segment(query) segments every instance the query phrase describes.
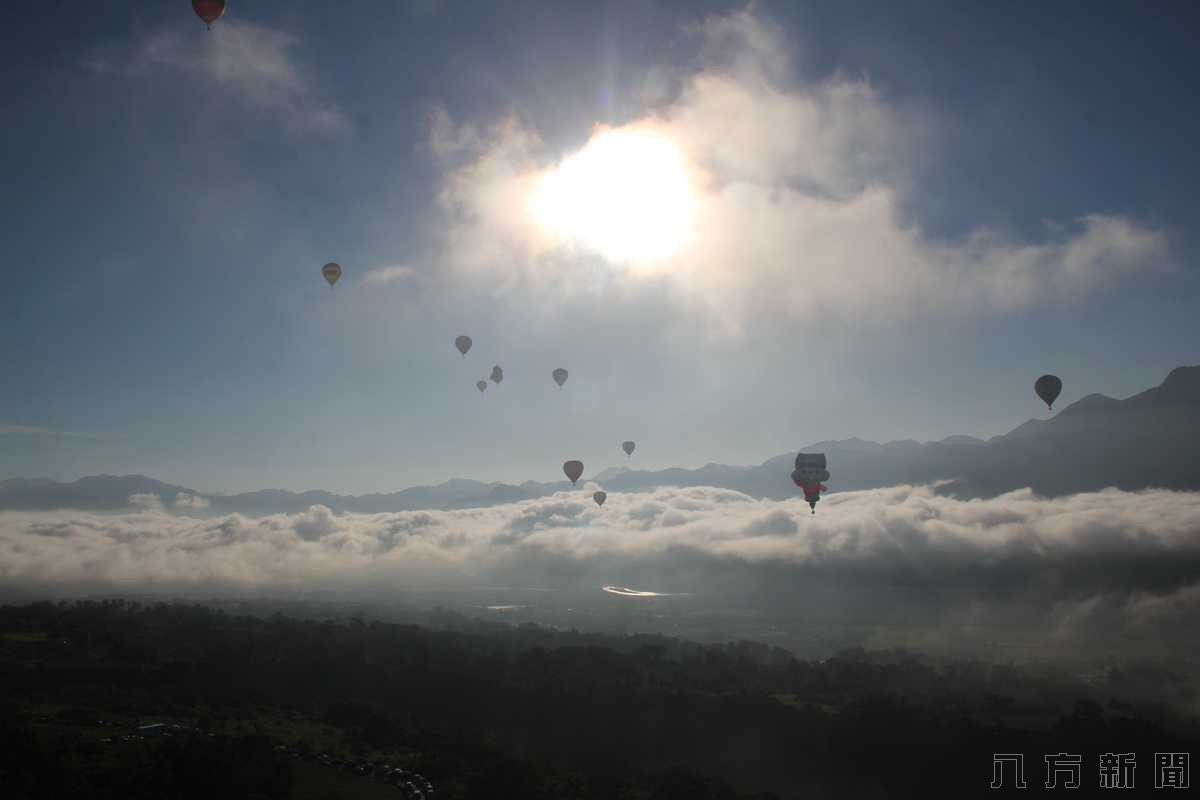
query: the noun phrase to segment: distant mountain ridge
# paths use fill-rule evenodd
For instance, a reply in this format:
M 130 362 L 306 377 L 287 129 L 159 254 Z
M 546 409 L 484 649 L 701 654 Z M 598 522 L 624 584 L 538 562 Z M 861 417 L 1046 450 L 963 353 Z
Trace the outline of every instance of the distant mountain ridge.
M 755 497 L 781 499 L 796 495 L 789 475 L 796 450 L 823 451 L 829 457 L 830 487 L 835 492 L 948 479 L 946 491 L 962 497 L 987 496 L 1029 486 L 1039 493 L 1051 496 L 1114 486 L 1130 490 L 1152 487 L 1186 490 L 1200 488 L 1200 365 L 1173 369 L 1162 384 L 1121 401 L 1096 393 L 1082 398 L 1048 419 L 1030 419 L 1009 432 L 986 440 L 958 435 L 923 444 L 910 439 L 879 444 L 857 438 L 813 443 L 749 467 L 710 463 L 698 469 L 637 470 L 629 466 L 611 467 L 584 479 L 602 483 L 607 491 L 639 491 L 661 486 L 712 486 L 740 491 Z M 207 495 L 140 475 L 122 476 L 100 475 L 60 484 L 45 478 L 0 480 L 0 509 L 77 508 L 103 510 L 127 509 L 131 494 L 156 494 L 166 508 L 181 494 L 204 497 L 210 514 L 241 513 L 252 515 L 299 512 L 313 505 L 325 505 L 335 511 L 366 513 L 480 507 L 541 497 L 571 488 L 567 482 L 507 484 L 454 479 L 438 485 L 412 487 L 396 492 L 350 496 L 321 491 L 294 492 L 272 489 L 232 495 Z
M 133 495 L 156 495 L 166 504 L 172 503 L 178 494 L 192 495 L 197 494 L 185 487 L 172 485 L 141 475 L 114 476 L 110 475 L 86 476 L 70 483 L 61 483 L 46 479 L 16 479 L 0 481 L 0 509 L 28 509 L 87 508 L 101 510 L 125 509 L 130 506 L 129 497 Z

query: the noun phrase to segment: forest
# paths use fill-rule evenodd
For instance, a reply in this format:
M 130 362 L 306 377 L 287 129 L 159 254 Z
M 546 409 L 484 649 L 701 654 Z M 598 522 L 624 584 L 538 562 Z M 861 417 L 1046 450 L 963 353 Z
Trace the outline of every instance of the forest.
M 1200 752 L 1197 721 L 1138 687 L 1169 682 L 1169 676 L 1116 668 L 1092 683 L 1050 667 L 926 659 L 912 652 L 847 650 L 822 661 L 802 661 L 783 650 L 752 642 L 701 645 L 660 636 L 588 634 L 457 618 L 446 628 L 366 620 L 240 615 L 201 605 L 105 600 L 0 606 L 0 780 L 6 798 L 342 798 L 363 797 L 702 800 L 832 797 L 914 797 L 947 790 L 968 796 L 989 790 L 993 753 L 1025 753 L 1030 786 L 1040 786 L 1043 753 L 1081 753 L 1089 766 L 1104 752 L 1138 752 L 1140 787 L 1149 787 L 1153 752 Z M 1082 787 L 1098 786 L 1096 771 L 1085 765 Z

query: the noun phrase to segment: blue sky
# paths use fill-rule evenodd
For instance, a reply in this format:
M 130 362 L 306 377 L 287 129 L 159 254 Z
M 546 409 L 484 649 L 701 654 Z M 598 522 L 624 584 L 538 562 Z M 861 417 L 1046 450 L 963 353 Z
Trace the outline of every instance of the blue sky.
M 754 3 L 240 3 L 207 33 L 185 3 L 122 3 L 97 16 L 32 3 L 9 15 L 3 36 L 3 219 L 11 275 L 0 298 L 0 477 L 140 472 L 205 491 L 317 487 L 360 494 L 460 476 L 488 480 L 554 479 L 566 458 L 582 458 L 591 474 L 624 460 L 619 442 L 635 438 L 642 467 L 756 462 L 816 440 L 857 436 L 879 440 L 998 434 L 1040 413 L 1031 381 L 1048 370 L 1064 377 L 1063 404 L 1095 391 L 1122 397 L 1158 383 L 1174 365 L 1200 363 L 1196 236 L 1200 75 L 1192 51 L 1200 16 L 1189 3 L 1057 4 L 1052 14 L 1025 4 Z M 597 124 L 646 130 L 679 147 L 696 182 L 694 236 L 671 256 L 635 269 L 560 231 L 552 236 L 528 221 L 521 188 L 594 140 Z M 506 381 L 481 397 L 472 384 L 502 364 Z M 331 259 L 347 270 L 332 292 L 318 272 Z M 465 361 L 451 343 L 462 332 L 476 341 Z M 556 365 L 572 371 L 561 392 L 549 380 Z

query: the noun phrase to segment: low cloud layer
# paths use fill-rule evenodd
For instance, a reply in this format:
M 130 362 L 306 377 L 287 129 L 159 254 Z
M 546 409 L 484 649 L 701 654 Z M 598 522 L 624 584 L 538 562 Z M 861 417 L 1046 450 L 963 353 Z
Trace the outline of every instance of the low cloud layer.
M 865 639 L 928 645 L 957 637 L 1003 638 L 1067 650 L 1135 641 L 1162 650 L 1194 648 L 1189 632 L 1200 629 L 1200 493 L 1105 491 L 1046 500 L 1024 490 L 985 500 L 962 501 L 939 494 L 935 487 L 901 486 L 828 495 L 813 516 L 801 500 L 766 501 L 711 487 L 664 488 L 644 493 L 611 492 L 602 509 L 584 492 L 570 492 L 526 502 L 468 510 L 339 515 L 320 505 L 296 515 L 186 517 L 187 500 L 176 499 L 173 512 L 131 497 L 137 511 L 111 515 L 76 512 L 0 513 L 0 578 L 11 586 L 104 587 L 115 590 L 158 588 L 351 589 L 386 598 L 398 589 L 500 585 L 548 587 L 571 591 L 633 586 L 640 592 L 689 595 L 672 602 L 749 607 L 780 618 L 862 627 Z
M 204 510 L 210 506 L 210 501 L 205 498 L 188 493 L 178 492 L 169 505 L 178 512 L 184 513 Z M 152 493 L 138 493 L 129 496 L 128 500 L 129 506 L 133 509 L 141 511 L 163 511 L 166 507 L 163 500 L 159 495 Z
M 892 321 L 924 316 L 940 317 L 1012 312 L 1038 305 L 1068 303 L 1169 263 L 1166 235 L 1125 216 L 1093 213 L 1050 225 L 1031 242 L 984 225 L 952 241 L 928 236 L 911 216 L 914 177 L 909 165 L 928 157 L 933 147 L 926 122 L 893 106 L 868 80 L 843 75 L 798 82 L 791 72 L 791 53 L 782 31 L 749 10 L 710 18 L 696 28 L 703 42 L 700 67 L 690 72 L 656 71 L 646 77 L 645 114 L 617 130 L 660 137 L 676 144 L 689 165 L 694 202 L 686 222 L 662 220 L 691 230 L 688 244 L 672 256 L 649 263 L 614 263 L 611 270 L 628 278 L 665 278 L 679 307 L 707 314 L 714 330 L 737 334 L 763 324 L 819 322 L 823 319 Z M 481 125 L 457 123 L 440 111 L 431 125 L 431 147 L 445 174 L 439 200 L 447 219 L 443 255 L 446 264 L 506 286 L 521 280 L 527 288 L 571 294 L 597 291 L 596 265 L 606 254 L 575 239 L 547 232 L 528 210 L 544 179 L 562 169 L 562 154 L 550 151 L 537 130 L 514 118 Z M 599 127 L 585 151 L 608 131 Z M 626 204 L 637 200 L 631 186 Z

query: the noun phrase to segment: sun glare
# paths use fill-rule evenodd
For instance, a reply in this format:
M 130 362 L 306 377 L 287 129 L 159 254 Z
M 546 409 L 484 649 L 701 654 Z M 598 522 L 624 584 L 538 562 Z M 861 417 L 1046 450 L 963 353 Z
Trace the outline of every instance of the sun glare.
M 612 263 L 651 267 L 677 253 L 691 238 L 695 200 L 684 154 L 664 135 L 643 129 L 612 129 L 595 135 L 580 151 L 568 157 L 541 177 L 530 200 L 530 212 L 547 235 L 595 250 Z

